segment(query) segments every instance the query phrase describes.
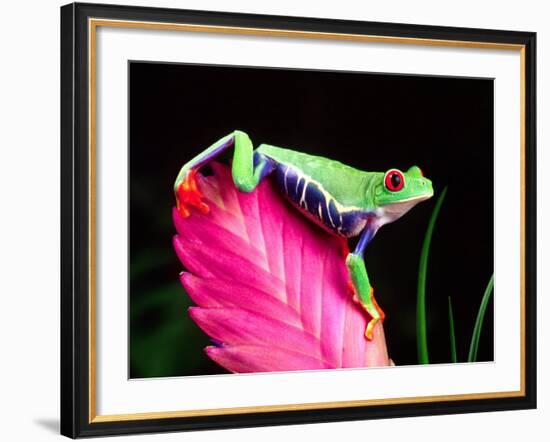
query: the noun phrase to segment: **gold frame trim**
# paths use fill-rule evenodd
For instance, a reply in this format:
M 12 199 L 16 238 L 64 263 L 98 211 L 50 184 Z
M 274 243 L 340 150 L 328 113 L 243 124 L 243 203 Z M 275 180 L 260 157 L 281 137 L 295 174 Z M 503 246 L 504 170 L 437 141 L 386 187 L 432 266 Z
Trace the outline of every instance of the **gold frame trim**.
M 525 340 L 526 336 L 525 315 L 525 156 L 526 141 L 525 136 L 526 123 L 525 118 L 526 96 L 526 45 L 519 44 L 397 37 L 338 33 L 333 33 L 256 28 L 119 20 L 88 18 L 89 76 L 88 80 L 89 92 L 89 219 L 89 365 L 89 405 L 88 422 L 92 423 L 154 419 L 242 414 L 251 413 L 322 409 L 397 404 L 407 404 L 433 402 L 522 397 L 526 392 L 525 367 Z M 520 390 L 516 391 L 477 393 L 344 401 L 222 408 L 104 415 L 96 415 L 96 286 L 95 282 L 96 268 L 96 115 L 96 32 L 99 26 L 105 27 L 128 28 L 244 35 L 316 39 L 395 44 L 402 44 L 519 51 L 520 55 L 520 201 L 521 212 L 520 243 L 520 277 L 521 281 L 520 294 Z

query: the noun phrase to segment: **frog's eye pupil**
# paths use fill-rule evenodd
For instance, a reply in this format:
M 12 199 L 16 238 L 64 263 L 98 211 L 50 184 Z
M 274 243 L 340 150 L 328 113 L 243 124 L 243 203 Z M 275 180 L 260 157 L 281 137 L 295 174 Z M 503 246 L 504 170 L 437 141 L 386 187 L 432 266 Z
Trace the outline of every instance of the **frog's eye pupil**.
M 386 188 L 392 192 L 396 192 L 400 190 L 404 187 L 404 175 L 398 170 L 394 169 L 387 172 L 384 180 Z
M 390 178 L 391 182 L 391 185 L 395 188 L 399 187 L 401 183 L 401 178 L 398 174 L 394 173 L 395 174 L 392 174 Z

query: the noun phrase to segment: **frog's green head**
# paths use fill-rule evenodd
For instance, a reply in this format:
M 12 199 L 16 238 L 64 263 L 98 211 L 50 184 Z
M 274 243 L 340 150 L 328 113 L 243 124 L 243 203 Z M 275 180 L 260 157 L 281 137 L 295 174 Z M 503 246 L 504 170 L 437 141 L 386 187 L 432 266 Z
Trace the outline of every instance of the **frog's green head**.
M 425 177 L 419 167 L 414 166 L 405 172 L 395 169 L 390 169 L 384 174 L 380 174 L 380 181 L 376 187 L 375 198 L 376 205 L 379 209 L 380 213 L 380 219 L 384 224 L 396 220 L 407 212 L 418 203 L 427 199 L 433 196 L 433 189 L 431 181 Z

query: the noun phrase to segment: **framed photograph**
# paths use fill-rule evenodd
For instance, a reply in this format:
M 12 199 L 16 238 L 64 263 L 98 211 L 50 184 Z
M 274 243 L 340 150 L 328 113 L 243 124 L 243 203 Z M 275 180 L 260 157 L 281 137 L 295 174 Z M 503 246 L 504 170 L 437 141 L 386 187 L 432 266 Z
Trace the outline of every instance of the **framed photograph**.
M 535 33 L 89 4 L 72 4 L 61 7 L 61 434 L 72 437 L 288 424 L 536 408 L 535 219 Z

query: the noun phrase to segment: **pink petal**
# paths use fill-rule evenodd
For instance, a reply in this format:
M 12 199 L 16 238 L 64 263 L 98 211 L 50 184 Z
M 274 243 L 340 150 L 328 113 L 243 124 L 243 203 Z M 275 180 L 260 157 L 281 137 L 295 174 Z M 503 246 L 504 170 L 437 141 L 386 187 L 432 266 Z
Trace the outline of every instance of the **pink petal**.
M 347 302 L 346 304 L 344 320 L 344 332 L 342 352 L 342 367 L 348 368 L 357 367 L 361 367 L 366 365 L 367 357 L 366 348 L 367 350 L 367 339 L 356 339 L 355 336 L 358 330 L 365 330 L 367 325 L 367 320 L 366 316 L 363 312 L 359 312 L 355 304 Z M 380 341 L 376 340 L 377 344 Z
M 303 331 L 304 330 L 267 315 L 260 314 L 245 310 L 230 308 L 207 309 L 198 307 L 190 307 L 189 312 L 192 319 L 212 338 L 226 345 L 262 345 L 296 351 L 317 358 L 321 358 L 319 343 L 316 337 Z
M 300 305 L 302 266 L 302 260 L 303 238 L 300 232 L 300 226 L 291 222 L 283 223 L 282 240 L 284 252 L 283 256 L 284 260 L 285 281 L 286 287 L 287 303 L 295 309 L 299 311 L 301 306 Z
M 218 347 L 210 346 L 206 348 L 206 352 L 210 358 L 228 370 L 237 373 L 246 373 L 319 369 L 329 368 L 327 364 L 318 359 L 296 352 L 289 350 L 264 346 L 228 346 Z
M 284 244 L 281 240 L 284 224 L 278 214 L 280 207 L 269 202 L 278 197 L 277 195 L 273 195 L 274 191 L 271 186 L 260 186 L 259 192 L 261 192 L 260 197 L 253 196 L 258 202 L 257 206 L 258 208 L 259 224 L 261 228 L 265 247 L 269 252 L 267 255 L 268 266 L 271 273 L 278 277 L 282 281 L 286 280 L 285 270 L 284 249 Z M 283 301 L 287 302 L 287 297 L 285 296 Z
M 325 277 L 324 272 L 327 270 L 324 265 L 325 255 L 329 251 L 312 238 L 312 236 L 309 232 L 303 235 L 302 246 L 302 257 L 300 293 L 300 310 L 304 329 L 320 337 L 321 321 L 321 313 L 323 296 L 332 297 L 332 293 L 323 294 L 323 280 Z
M 200 260 L 198 256 L 195 252 L 195 247 L 192 247 L 188 241 L 185 245 L 180 236 L 176 235 L 173 239 L 173 245 L 177 255 L 180 260 L 187 268 L 189 270 L 195 274 L 204 277 L 211 277 L 214 275 L 212 273 L 204 262 Z
M 232 183 L 231 171 L 228 167 L 216 162 L 210 164 L 214 172 L 218 182 L 218 186 L 220 190 L 220 195 L 224 203 L 225 211 L 232 213 L 238 218 L 242 219 L 244 224 L 243 214 L 239 204 L 238 192 L 234 185 L 232 186 L 226 184 Z
M 213 224 L 206 222 L 195 225 L 197 219 L 200 219 L 198 214 L 182 220 L 175 209 L 173 214 L 188 225 L 179 227 L 180 231 L 185 232 L 185 236 L 181 234 L 176 237 L 177 252 L 182 263 L 188 267 L 188 260 L 192 261 L 194 266 L 201 268 L 199 272 L 190 271 L 201 276 L 206 276 L 227 277 L 237 280 L 247 281 L 248 285 L 262 287 L 271 293 L 280 293 L 284 290 L 282 282 L 256 263 L 262 257 L 256 248 L 238 239 L 229 232 L 217 229 Z M 246 250 L 247 254 L 243 256 L 239 251 Z M 204 241 L 203 236 L 210 241 Z
M 367 341 L 366 347 L 366 366 L 382 366 L 391 365 L 390 362 L 387 351 L 387 347 L 384 345 L 380 345 L 379 342 L 385 342 L 384 330 L 381 324 L 379 322 L 375 327 L 373 333 L 373 341 Z
M 321 316 L 321 342 L 323 355 L 325 359 L 331 361 L 337 367 L 342 367 L 342 348 L 344 343 L 345 315 L 346 306 L 352 293 L 340 289 L 347 286 L 348 274 L 347 270 L 341 264 L 343 257 L 336 253 L 327 253 L 323 267 L 333 271 L 326 271 L 322 273 L 324 276 L 322 289 L 324 293 L 328 292 L 333 293 L 333 296 L 321 296 L 322 301 Z
M 194 302 L 204 308 L 239 307 L 250 311 L 254 313 L 261 313 L 270 312 L 270 315 L 296 327 L 301 327 L 300 317 L 296 311 L 287 304 L 282 302 L 270 294 L 261 290 L 260 288 L 253 288 L 233 280 L 225 280 L 217 278 L 199 278 L 190 273 L 184 272 L 180 275 L 180 279 L 187 292 Z

